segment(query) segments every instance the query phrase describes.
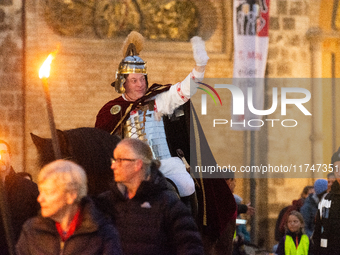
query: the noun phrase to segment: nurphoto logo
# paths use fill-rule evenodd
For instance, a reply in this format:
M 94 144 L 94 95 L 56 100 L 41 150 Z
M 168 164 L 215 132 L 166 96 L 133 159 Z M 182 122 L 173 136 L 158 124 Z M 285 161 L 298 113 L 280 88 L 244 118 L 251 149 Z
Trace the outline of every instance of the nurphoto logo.
M 204 83 L 199 83 L 204 85 L 214 92 L 219 99 L 222 107 L 222 102 L 219 95 L 215 89 L 228 89 L 231 93 L 232 99 L 232 103 L 231 107 L 233 118 L 230 120 L 219 118 L 213 120 L 213 128 L 217 125 L 224 125 L 229 123 L 231 127 L 238 125 L 253 127 L 257 128 L 261 127 L 266 123 L 270 123 L 272 128 L 276 122 L 281 122 L 282 127 L 294 127 L 298 125 L 298 121 L 294 119 L 273 119 L 267 118 L 263 119 L 262 116 L 267 116 L 274 113 L 277 110 L 280 100 L 281 116 L 287 116 L 287 106 L 297 107 L 305 116 L 311 116 L 310 111 L 304 106 L 311 100 L 311 95 L 310 91 L 304 88 L 292 87 L 273 87 L 271 91 L 271 106 L 266 109 L 262 109 L 255 106 L 259 104 L 255 100 L 263 100 L 263 95 L 256 94 L 256 86 L 249 86 L 243 89 L 235 85 L 229 84 L 215 84 L 214 88 L 211 86 Z M 201 115 L 207 115 L 208 111 L 207 106 L 207 99 L 206 94 L 203 94 L 201 98 Z M 214 101 L 216 106 L 216 101 L 212 94 L 208 90 L 198 87 L 202 90 L 208 93 Z M 257 118 L 248 118 L 244 116 L 247 114 L 252 117 L 257 116 Z M 280 96 L 277 94 L 280 88 Z M 292 93 L 295 98 L 292 98 Z

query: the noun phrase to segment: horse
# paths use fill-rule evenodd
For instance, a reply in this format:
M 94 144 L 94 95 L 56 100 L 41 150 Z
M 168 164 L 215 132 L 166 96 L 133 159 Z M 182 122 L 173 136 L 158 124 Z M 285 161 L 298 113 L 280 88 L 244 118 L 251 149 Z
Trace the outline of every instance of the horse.
M 113 172 L 111 168 L 111 160 L 113 152 L 116 146 L 121 139 L 115 135 L 111 135 L 107 132 L 96 128 L 75 128 L 77 129 L 63 130 L 65 131 L 57 130 L 57 135 L 61 152 L 61 158 L 71 160 L 82 166 L 86 172 L 88 179 L 89 194 L 95 196 L 109 189 L 110 186 L 114 179 Z M 39 165 L 42 167 L 56 159 L 54 153 L 51 138 L 43 138 L 31 133 L 31 138 L 37 149 L 39 157 Z M 168 188 L 176 192 L 180 197 L 180 189 L 183 185 L 183 183 L 178 183 L 171 180 L 175 172 L 172 166 L 168 166 L 165 173 L 163 171 L 168 183 Z M 182 177 L 177 170 L 176 174 Z
M 107 132 L 96 128 L 84 127 L 61 131 L 57 129 L 57 135 L 60 147 L 62 158 L 74 161 L 83 167 L 87 175 L 88 181 L 88 194 L 91 196 L 96 196 L 110 189 L 110 186 L 114 180 L 113 172 L 111 168 L 111 160 L 114 149 L 121 139 L 117 136 L 111 135 Z M 39 157 L 40 168 L 41 167 L 55 160 L 51 138 L 42 138 L 32 133 L 31 134 L 31 138 L 37 149 Z

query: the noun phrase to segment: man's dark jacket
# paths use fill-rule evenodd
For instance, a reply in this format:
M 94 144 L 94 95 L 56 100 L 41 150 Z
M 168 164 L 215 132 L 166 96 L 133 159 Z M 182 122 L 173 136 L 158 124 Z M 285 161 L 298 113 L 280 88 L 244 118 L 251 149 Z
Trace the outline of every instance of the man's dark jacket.
M 340 187 L 339 182 L 335 181 L 332 186 L 330 191 L 324 198 L 331 206 L 327 208 L 325 205 L 322 209 L 322 217 L 320 217 L 320 209 L 317 213 L 314 231 L 312 238 L 315 248 L 314 255 L 340 255 Z M 320 244 L 321 239 L 327 239 L 327 247 L 321 247 Z M 322 204 L 324 201 L 319 202 Z
M 131 199 L 126 198 L 118 189 L 117 184 L 109 191 L 102 194 L 99 198 L 97 202 L 100 208 L 111 216 L 119 232 L 122 246 L 123 253 L 127 255 L 131 254 L 148 255 L 182 254 L 184 255 L 203 254 L 203 247 L 200 235 L 188 208 L 179 199 L 175 192 L 167 189 L 166 180 L 156 167 L 152 167 L 151 176 L 148 181 L 143 181 L 139 187 L 135 196 Z

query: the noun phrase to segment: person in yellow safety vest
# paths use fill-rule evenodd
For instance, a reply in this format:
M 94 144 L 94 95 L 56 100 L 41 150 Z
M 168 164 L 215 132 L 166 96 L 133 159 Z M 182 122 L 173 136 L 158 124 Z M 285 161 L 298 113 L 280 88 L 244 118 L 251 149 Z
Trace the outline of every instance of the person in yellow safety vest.
M 286 226 L 286 230 L 287 228 L 286 234 L 280 241 L 277 249 L 275 254 L 280 255 L 312 255 L 311 243 L 308 236 L 304 232 L 304 223 L 303 216 L 297 211 L 293 211 L 289 214 Z

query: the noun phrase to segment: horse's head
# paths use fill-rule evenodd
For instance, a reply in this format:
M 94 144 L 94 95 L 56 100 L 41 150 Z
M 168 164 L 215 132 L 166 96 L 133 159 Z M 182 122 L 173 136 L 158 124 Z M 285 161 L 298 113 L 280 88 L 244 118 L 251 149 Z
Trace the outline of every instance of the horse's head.
M 48 138 L 43 138 L 36 135 L 32 133 L 30 133 L 33 142 L 37 149 L 39 158 L 39 162 L 40 167 L 42 167 L 47 164 L 55 160 L 56 159 L 54 154 L 52 142 L 52 139 Z M 67 140 L 63 131 L 57 130 L 57 135 L 61 152 L 62 157 L 63 159 L 67 159 L 71 158 L 70 150 L 68 141 Z
M 78 128 L 64 131 L 58 130 L 57 134 L 62 157 L 62 158 L 74 161 L 83 167 L 87 173 L 89 192 L 90 195 L 96 195 L 109 189 L 109 186 L 113 179 L 113 173 L 110 167 L 111 163 L 110 158 L 112 157 L 113 151 L 120 139 L 118 136 L 112 136 L 108 133 L 102 130 L 95 128 Z M 43 166 L 55 160 L 51 138 L 42 138 L 31 133 L 31 137 L 38 151 L 40 165 Z

